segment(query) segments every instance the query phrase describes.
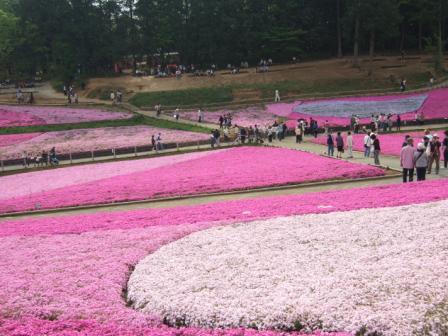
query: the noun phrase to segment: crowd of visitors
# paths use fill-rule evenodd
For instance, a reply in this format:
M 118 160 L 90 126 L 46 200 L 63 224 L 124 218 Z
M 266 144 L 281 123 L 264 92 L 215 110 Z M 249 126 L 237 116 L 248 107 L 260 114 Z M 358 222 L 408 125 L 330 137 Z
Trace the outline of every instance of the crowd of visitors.
M 327 156 L 334 156 L 335 145 L 336 146 L 337 152 L 336 158 L 342 158 L 346 148 L 348 152 L 347 158 L 353 158 L 353 148 L 354 142 L 352 132 L 348 130 L 347 135 L 345 141 L 341 132 L 337 132 L 336 136 L 333 135 L 330 130 L 327 134 Z M 373 156 L 375 165 L 380 165 L 380 154 L 381 150 L 380 141 L 379 137 L 373 132 L 367 132 L 364 138 L 364 157 L 368 158 Z
M 29 104 L 31 105 L 35 103 L 34 93 L 32 92 L 27 93 L 29 94 L 25 94 L 19 86 L 16 91 L 16 100 L 17 104 Z
M 158 133 L 158 135 L 152 135 L 151 140 L 151 142 L 152 150 L 156 151 L 160 151 L 164 149 L 164 147 L 162 141 L 162 137 L 161 133 Z
M 67 103 L 70 104 L 78 104 L 79 102 L 78 94 L 76 93 L 75 88 L 73 85 L 69 85 L 68 88 L 65 84 L 63 87 L 63 92 L 65 97 L 66 95 L 67 99 Z
M 57 158 L 56 149 L 55 147 L 52 147 L 50 151 L 44 150 L 38 154 L 33 154 L 25 152 L 22 155 L 22 164 L 24 168 L 28 168 L 32 165 L 35 167 L 41 167 L 45 166 L 48 167 L 49 165 L 54 166 L 59 165 L 59 159 Z
M 381 113 L 376 115 L 372 114 L 370 118 L 370 122 L 368 126 L 372 132 L 381 133 L 392 132 L 394 125 L 397 132 L 401 130 L 402 122 L 401 116 L 398 113 L 397 115 Z M 355 134 L 364 133 L 368 130 L 366 126 L 362 126 L 360 118 L 358 115 L 352 115 L 350 122 L 350 130 Z M 416 119 L 415 119 L 418 124 L 423 124 L 422 120 L 424 115 L 417 111 L 416 115 Z
M 111 91 L 110 95 L 110 99 L 113 105 L 114 104 L 121 104 L 123 101 L 123 94 L 121 90 L 119 89 L 118 89 L 114 91 Z
M 434 166 L 435 174 L 439 174 L 440 168 L 440 163 L 443 152 L 444 167 L 448 169 L 448 131 L 443 132 L 445 136 L 442 143 L 437 133 L 433 134 L 428 130 L 426 130 L 423 137 L 415 147 L 414 139 L 407 134 L 400 153 L 400 164 L 403 170 L 403 182 L 412 182 L 414 178 L 414 170 L 416 173 L 418 182 L 426 179 L 426 174 L 431 174 Z

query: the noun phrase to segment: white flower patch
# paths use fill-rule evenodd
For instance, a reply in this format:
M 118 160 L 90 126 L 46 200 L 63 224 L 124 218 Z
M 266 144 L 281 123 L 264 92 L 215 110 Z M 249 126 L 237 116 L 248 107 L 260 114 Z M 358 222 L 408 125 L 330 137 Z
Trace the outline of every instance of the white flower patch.
M 375 101 L 368 101 L 364 100 L 360 101 L 348 100 L 326 100 L 314 102 L 304 103 L 294 108 L 294 112 L 315 116 L 342 117 L 350 117 L 355 114 L 361 117 L 369 117 L 373 114 L 378 114 L 382 113 L 389 114 L 401 114 L 415 111 L 419 109 L 428 97 L 427 95 L 420 95 L 403 98 Z
M 448 201 L 427 204 L 279 218 L 214 228 L 193 234 L 163 247 L 139 263 L 128 283 L 128 297 L 135 308 L 148 313 L 158 313 L 170 322 L 181 321 L 190 326 L 219 327 L 256 326 L 263 329 L 292 327 L 297 320 L 305 330 L 322 329 L 328 331 L 340 331 L 355 332 L 365 325 L 369 331 L 378 331 L 386 335 L 409 335 L 418 333 L 432 323 L 431 312 L 438 310 L 437 319 L 446 319 L 447 311 L 441 313 L 439 307 L 446 305 L 448 294 Z

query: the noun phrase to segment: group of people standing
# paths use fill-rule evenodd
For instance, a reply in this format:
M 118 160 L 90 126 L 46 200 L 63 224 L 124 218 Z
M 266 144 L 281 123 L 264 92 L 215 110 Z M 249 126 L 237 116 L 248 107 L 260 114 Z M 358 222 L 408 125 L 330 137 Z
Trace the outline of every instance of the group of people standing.
M 55 147 L 52 147 L 50 151 L 48 153 L 45 149 L 40 153 L 36 155 L 33 155 L 26 152 L 23 153 L 22 158 L 22 163 L 24 168 L 28 168 L 32 164 L 36 167 L 41 167 L 50 165 L 53 166 L 59 165 L 59 160 L 58 160 Z
M 152 148 L 154 151 L 158 151 L 163 150 L 163 146 L 161 133 L 157 133 L 159 134 L 157 136 L 153 135 L 152 134 L 151 140 L 151 144 Z
M 63 87 L 63 92 L 65 97 L 66 95 L 67 99 L 67 103 L 70 104 L 78 104 L 79 102 L 78 96 L 73 85 L 69 85 L 68 88 L 65 84 Z
M 123 94 L 121 90 L 119 89 L 115 90 L 117 91 L 111 91 L 110 96 L 110 98 L 112 102 L 112 104 L 121 104 L 123 100 Z
M 444 167 L 448 169 L 448 131 L 444 131 L 445 137 L 442 143 L 438 135 L 439 134 L 431 134 L 427 129 L 421 143 L 420 141 L 415 148 L 414 145 L 414 139 L 407 135 L 403 144 L 400 155 L 400 165 L 403 170 L 403 182 L 412 182 L 414 178 L 414 172 L 416 172 L 418 182 L 426 179 L 426 174 L 431 174 L 433 166 L 435 169 L 435 174 L 439 174 L 441 157 L 442 151 L 444 156 Z
M 337 132 L 337 134 L 335 138 L 331 132 L 328 133 L 327 138 L 327 155 L 330 156 L 334 156 L 334 152 L 335 144 L 337 149 L 337 153 L 336 157 L 341 159 L 344 152 L 346 146 L 348 150 L 348 158 L 353 158 L 353 137 L 351 131 L 348 131 L 347 134 L 346 142 L 345 144 L 344 139 L 341 132 Z

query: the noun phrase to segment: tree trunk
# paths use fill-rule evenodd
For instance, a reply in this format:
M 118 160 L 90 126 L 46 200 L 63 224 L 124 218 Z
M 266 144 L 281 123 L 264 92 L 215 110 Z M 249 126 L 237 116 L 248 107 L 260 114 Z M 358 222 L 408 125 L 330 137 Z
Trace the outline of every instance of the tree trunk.
M 404 53 L 405 47 L 406 30 L 406 25 L 404 21 L 402 24 L 401 31 L 400 47 L 400 51 L 403 51 Z
M 437 58 L 435 68 L 436 66 L 436 71 L 441 71 L 444 69 L 443 62 L 443 40 L 442 34 L 443 26 L 443 8 L 442 1 L 444 0 L 439 0 L 439 9 L 438 22 L 437 53 Z
M 135 43 L 134 39 L 135 37 L 135 33 L 134 10 L 134 0 L 130 0 L 128 1 L 129 13 L 129 17 L 131 26 L 129 30 L 130 32 L 130 39 L 132 42 L 132 47 L 131 45 L 132 51 L 132 63 L 133 73 L 135 76 L 137 69 L 137 61 L 135 51 Z
M 373 28 L 370 33 L 369 48 L 369 70 L 368 75 L 371 76 L 373 72 L 373 62 L 375 47 L 375 31 Z
M 341 24 L 340 1 L 342 0 L 337 0 L 337 35 L 338 53 L 338 58 L 342 58 L 343 57 L 342 48 L 342 37 Z
M 419 52 L 422 52 L 423 48 L 422 42 L 423 36 L 423 24 L 421 18 L 418 23 L 418 48 Z
M 359 14 L 356 14 L 355 23 L 354 42 L 353 64 L 353 66 L 358 67 L 359 47 L 359 33 L 360 23 Z

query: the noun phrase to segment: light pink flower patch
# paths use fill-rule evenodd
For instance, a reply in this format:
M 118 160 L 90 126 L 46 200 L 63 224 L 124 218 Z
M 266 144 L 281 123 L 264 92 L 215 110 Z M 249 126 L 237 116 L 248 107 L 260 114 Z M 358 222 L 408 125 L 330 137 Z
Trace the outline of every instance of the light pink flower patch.
M 110 120 L 127 119 L 132 117 L 133 114 L 121 112 L 114 112 L 91 109 L 79 109 L 75 108 L 24 106 L 18 106 L 0 105 L 0 127 L 25 126 L 52 124 L 77 123 L 93 121 Z
M 34 318 L 16 320 L 0 320 L 0 332 L 2 335 L 15 336 L 41 335 L 54 336 L 91 336 L 95 335 L 102 336 L 285 336 L 286 333 L 273 331 L 259 331 L 252 329 L 215 329 L 183 328 L 153 327 L 137 326 L 114 323 L 99 323 L 94 320 L 84 320 L 54 321 L 42 320 Z M 352 334 L 339 332 L 327 333 L 323 332 L 305 333 L 292 332 L 287 334 L 291 336 L 349 336 Z
M 5 147 L 18 145 L 22 143 L 30 140 L 41 135 L 43 133 L 25 133 L 23 134 L 22 134 L 0 135 L 0 147 Z
M 0 157 L 4 159 L 16 159 L 21 157 L 23 152 L 38 154 L 45 150 L 49 150 L 55 146 L 58 153 L 72 153 L 101 150 L 110 150 L 118 148 L 140 146 L 151 144 L 151 136 L 161 133 L 162 143 L 183 143 L 208 140 L 210 136 L 206 134 L 167 129 L 162 129 L 150 126 L 124 126 L 122 127 L 113 127 L 90 129 L 82 129 L 44 133 L 39 136 L 32 137 L 27 141 L 23 141 L 13 146 L 5 146 L 0 149 Z M 4 137 L 10 136 L 0 136 L 0 143 L 2 143 Z
M 122 298 L 122 290 L 126 285 L 129 268 L 150 253 L 169 243 L 199 230 L 223 224 L 311 213 L 315 214 L 385 206 L 392 206 L 430 202 L 448 198 L 448 182 L 444 180 L 417 183 L 392 185 L 289 196 L 234 201 L 168 209 L 152 209 L 122 212 L 111 212 L 74 216 L 48 217 L 2 222 L 0 226 L 0 249 L 9 253 L 0 253 L 0 334 L 10 336 L 43 334 L 48 335 L 149 335 L 222 336 L 260 335 L 254 331 L 247 330 L 211 331 L 199 329 L 187 329 L 179 330 L 159 326 L 161 321 L 155 316 L 147 316 L 128 308 Z M 265 332 L 259 336 L 274 336 L 277 334 Z
M 71 186 L 123 175 L 146 171 L 154 168 L 164 167 L 181 162 L 203 157 L 210 153 L 205 152 L 193 153 L 137 160 L 114 162 L 68 167 L 63 169 L 49 170 L 11 175 L 1 177 L 2 191 L 0 194 L 0 200 L 23 196 Z
M 375 167 L 332 159 L 309 153 L 286 149 L 263 147 L 240 147 L 227 150 L 211 152 L 206 156 L 166 166 L 128 174 L 119 174 L 115 176 L 79 184 L 67 185 L 62 188 L 48 189 L 44 192 L 32 193 L 28 195 L 4 199 L 0 202 L 0 212 L 4 213 L 31 210 L 38 208 L 46 209 L 82 205 L 109 203 L 128 201 L 231 191 L 326 180 L 370 177 L 384 175 L 383 170 Z M 67 180 L 72 178 L 73 168 L 67 176 Z M 35 178 L 40 180 L 37 172 Z

